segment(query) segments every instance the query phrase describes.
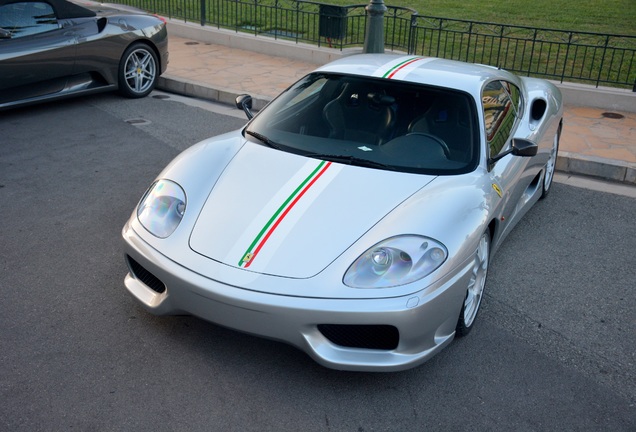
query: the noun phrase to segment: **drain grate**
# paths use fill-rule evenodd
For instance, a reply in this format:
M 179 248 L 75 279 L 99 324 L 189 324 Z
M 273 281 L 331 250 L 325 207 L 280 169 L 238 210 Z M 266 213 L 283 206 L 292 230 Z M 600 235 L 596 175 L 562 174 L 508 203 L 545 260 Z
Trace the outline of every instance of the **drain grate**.
M 625 117 L 621 114 L 612 112 L 606 112 L 602 113 L 602 115 L 604 118 L 613 119 L 621 119 Z
M 142 118 L 135 118 L 133 119 L 128 119 L 124 121 L 127 123 L 137 126 L 146 125 L 151 123 L 150 121 Z

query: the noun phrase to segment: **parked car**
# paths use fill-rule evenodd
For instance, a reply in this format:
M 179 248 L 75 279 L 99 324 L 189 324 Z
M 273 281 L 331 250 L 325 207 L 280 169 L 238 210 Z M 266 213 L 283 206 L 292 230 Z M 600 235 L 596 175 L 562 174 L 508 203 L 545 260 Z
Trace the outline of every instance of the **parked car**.
M 347 370 L 388 371 L 410 368 L 430 359 L 457 336 L 467 335 L 475 326 L 491 259 L 508 233 L 535 202 L 550 193 L 562 124 L 561 92 L 548 81 L 522 77 L 491 67 L 426 57 L 370 54 L 347 57 L 322 67 L 302 78 L 252 118 L 250 96 L 242 95 L 236 101 L 251 119 L 243 129 L 205 140 L 183 152 L 159 174 L 140 201 L 123 230 L 125 257 L 129 269 L 124 286 L 146 309 L 155 314 L 191 314 L 220 325 L 295 345 L 325 367 Z
M 160 75 L 165 71 L 168 61 L 168 42 L 165 20 L 130 8 L 106 5 L 86 0 L 79 2 L 67 0 L 0 0 L 0 109 L 77 95 L 117 89 L 125 96 L 132 98 L 144 97 L 152 91 Z

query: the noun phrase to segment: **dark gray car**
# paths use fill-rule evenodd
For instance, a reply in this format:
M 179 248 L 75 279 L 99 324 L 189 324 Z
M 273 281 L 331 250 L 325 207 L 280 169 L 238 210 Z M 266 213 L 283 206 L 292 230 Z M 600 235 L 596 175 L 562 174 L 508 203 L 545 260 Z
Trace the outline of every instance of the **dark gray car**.
M 133 98 L 144 97 L 152 91 L 159 76 L 165 71 L 168 61 L 168 41 L 165 20 L 134 9 L 97 3 L 85 0 L 80 3 L 63 0 L 0 0 L 0 109 L 33 103 L 75 95 L 118 89 L 124 96 Z

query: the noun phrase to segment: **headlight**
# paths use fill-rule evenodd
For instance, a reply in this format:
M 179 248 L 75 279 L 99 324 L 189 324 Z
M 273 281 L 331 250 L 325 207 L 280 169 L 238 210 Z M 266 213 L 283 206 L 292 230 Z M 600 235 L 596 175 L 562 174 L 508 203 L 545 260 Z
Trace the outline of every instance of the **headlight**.
M 182 219 L 186 208 L 186 198 L 183 189 L 177 184 L 168 180 L 158 180 L 150 187 L 139 203 L 137 210 L 137 216 L 141 224 L 152 234 L 160 238 L 165 238 L 171 235 L 177 227 Z
M 427 237 L 412 235 L 405 235 L 387 239 L 375 245 L 358 258 L 348 269 L 344 278 L 344 283 L 348 286 L 355 288 L 385 288 L 407 284 L 420 279 L 428 275 L 438 268 L 446 259 L 448 254 L 447 249 L 440 243 Z

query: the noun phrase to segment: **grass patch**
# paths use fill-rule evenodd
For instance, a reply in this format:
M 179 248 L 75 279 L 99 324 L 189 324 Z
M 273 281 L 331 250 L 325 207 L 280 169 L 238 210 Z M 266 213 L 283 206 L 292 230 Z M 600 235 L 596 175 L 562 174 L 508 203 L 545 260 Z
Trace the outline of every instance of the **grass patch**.
M 531 2 L 523 0 L 392 0 L 384 3 L 388 5 L 406 7 L 417 10 L 420 15 L 426 15 L 457 19 L 498 23 L 503 24 L 586 32 L 631 35 L 636 35 L 636 0 L 535 0 Z M 333 0 L 335 4 L 347 4 L 346 0 Z

